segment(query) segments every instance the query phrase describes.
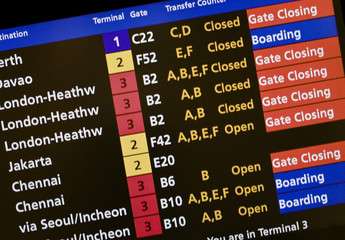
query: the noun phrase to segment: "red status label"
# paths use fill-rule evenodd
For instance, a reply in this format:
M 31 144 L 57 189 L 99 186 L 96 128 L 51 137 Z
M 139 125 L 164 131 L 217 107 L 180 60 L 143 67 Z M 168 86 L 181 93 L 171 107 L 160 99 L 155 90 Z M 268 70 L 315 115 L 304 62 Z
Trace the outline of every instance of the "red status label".
M 315 0 L 311 1 L 298 1 L 289 3 L 285 3 L 272 6 L 263 7 L 252 9 L 247 10 L 249 25 L 250 29 L 260 28 L 282 24 L 312 19 L 324 17 L 329 16 L 333 16 L 334 12 L 332 0 Z
M 133 214 L 134 218 L 139 217 L 157 214 L 159 213 L 157 199 L 156 194 L 151 194 L 153 195 L 147 195 L 139 197 L 131 198 L 131 202 Z
M 338 142 L 309 147 L 280 152 L 271 154 L 271 159 L 273 171 L 275 173 L 307 168 L 345 161 L 344 152 L 345 154 L 345 141 L 340 141 L 342 142 Z
M 160 216 L 158 215 L 153 215 L 151 216 L 143 217 L 134 219 L 136 232 L 138 238 L 156 235 L 162 234 L 162 229 L 161 225 Z
M 345 78 L 333 80 L 303 85 L 299 86 L 286 88 L 263 92 L 261 92 L 261 96 L 263 108 L 264 111 L 274 110 L 302 105 L 339 99 L 341 98 L 345 98 Z
M 132 177 L 127 178 L 128 185 L 130 197 L 134 197 L 139 196 L 151 194 L 155 193 L 155 190 L 153 178 L 152 174 L 145 174 L 147 175 L 143 175 Z
M 345 101 L 344 99 L 338 100 L 299 107 L 298 107 L 264 113 L 265 123 L 267 132 L 270 132 L 299 127 L 328 122 L 345 119 Z
M 273 68 L 290 65 L 321 60 L 337 57 L 341 56 L 339 41 L 338 37 L 333 37 L 324 39 L 306 42 L 276 47 L 259 50 L 254 51 L 254 55 L 257 71 L 261 70 Z
M 119 73 L 117 74 L 109 75 L 111 85 L 112 93 L 113 95 L 117 94 L 134 91 L 137 91 L 137 83 L 135 73 L 135 71 L 131 71 L 129 72 Z
M 145 132 L 145 129 L 142 114 L 141 112 L 137 112 L 137 113 L 128 114 L 119 116 L 116 117 L 118 126 L 119 134 L 121 136 L 132 134 L 136 133 Z
M 260 90 L 263 91 L 278 88 L 296 85 L 319 81 L 344 77 L 344 72 L 342 58 L 337 58 L 296 65 L 286 67 L 282 67 L 277 69 L 272 69 L 258 72 L 258 77 Z
M 139 94 L 138 92 L 131 92 L 133 93 L 129 93 L 117 95 L 113 96 L 114 107 L 115 109 L 116 115 L 120 115 L 125 114 L 137 112 L 141 111 L 141 108 Z

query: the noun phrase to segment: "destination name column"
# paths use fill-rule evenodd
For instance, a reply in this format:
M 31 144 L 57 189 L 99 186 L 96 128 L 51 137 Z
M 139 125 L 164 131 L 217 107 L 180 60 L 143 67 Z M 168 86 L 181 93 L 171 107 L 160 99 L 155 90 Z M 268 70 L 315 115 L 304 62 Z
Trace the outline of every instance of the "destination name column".
M 53 235 L 62 239 L 75 235 L 80 236 L 104 232 L 111 235 L 111 230 L 126 236 L 131 236 L 131 225 L 123 219 L 129 217 L 130 202 L 127 196 L 109 200 L 118 193 L 129 191 L 125 185 L 118 185 L 125 179 L 120 162 L 109 163 L 103 156 L 121 156 L 119 141 L 114 140 L 113 135 L 117 133 L 114 121 L 115 117 L 104 55 L 103 42 L 101 36 L 92 37 L 19 49 L 0 53 L 0 149 L 3 160 L 0 166 L 5 180 L 1 182 L 1 193 L 7 197 L 1 200 L 2 206 L 6 206 L 4 214 L 9 222 L 5 235 L 17 239 L 37 239 L 41 238 L 50 239 Z M 104 227 L 100 229 L 97 225 L 88 225 L 88 232 L 83 226 L 92 221 L 83 216 L 97 212 L 105 216 L 106 209 L 115 214 L 91 220 L 96 221 L 112 218 L 115 224 L 112 229 Z M 104 186 L 104 182 L 109 184 L 106 192 L 90 186 Z M 105 199 L 100 206 L 97 200 L 100 193 Z M 102 172 L 102 178 L 96 177 Z M 92 48 L 94 51 L 85 51 Z

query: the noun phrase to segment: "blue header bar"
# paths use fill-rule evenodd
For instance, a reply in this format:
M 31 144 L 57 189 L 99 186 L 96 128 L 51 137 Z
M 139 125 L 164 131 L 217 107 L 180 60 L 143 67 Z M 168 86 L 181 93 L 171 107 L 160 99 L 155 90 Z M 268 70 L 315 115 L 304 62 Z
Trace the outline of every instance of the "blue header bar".
M 175 0 L 173 1 L 167 1 L 135 7 L 75 17 L 13 28 L 0 30 L 0 51 L 25 47 L 54 42 L 95 35 L 116 31 L 135 28 L 188 19 L 229 12 L 242 10 L 275 4 L 295 1 L 297 0 L 267 0 L 263 1 L 243 0 L 239 1 L 235 0 Z

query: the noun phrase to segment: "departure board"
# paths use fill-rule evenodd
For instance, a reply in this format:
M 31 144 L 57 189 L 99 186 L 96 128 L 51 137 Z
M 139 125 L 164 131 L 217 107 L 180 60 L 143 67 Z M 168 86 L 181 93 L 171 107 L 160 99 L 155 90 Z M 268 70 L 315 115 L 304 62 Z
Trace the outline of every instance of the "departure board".
M 340 1 L 324 0 L 274 1 L 190 0 L 184 1 L 170 1 L 0 30 L 0 130 L 2 239 L 19 240 L 106 240 L 110 239 L 211 240 L 278 239 L 345 239 L 345 122 L 344 29 Z

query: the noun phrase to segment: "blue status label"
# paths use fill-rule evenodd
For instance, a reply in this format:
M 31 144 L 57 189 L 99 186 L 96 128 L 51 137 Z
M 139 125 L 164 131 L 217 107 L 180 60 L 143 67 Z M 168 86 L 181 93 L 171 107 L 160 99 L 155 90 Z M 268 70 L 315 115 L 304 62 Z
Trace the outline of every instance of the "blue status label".
M 259 29 L 251 30 L 253 49 L 255 50 L 290 44 L 320 39 L 337 36 L 338 35 L 336 21 L 334 16 L 293 23 L 270 27 L 263 28 Z

